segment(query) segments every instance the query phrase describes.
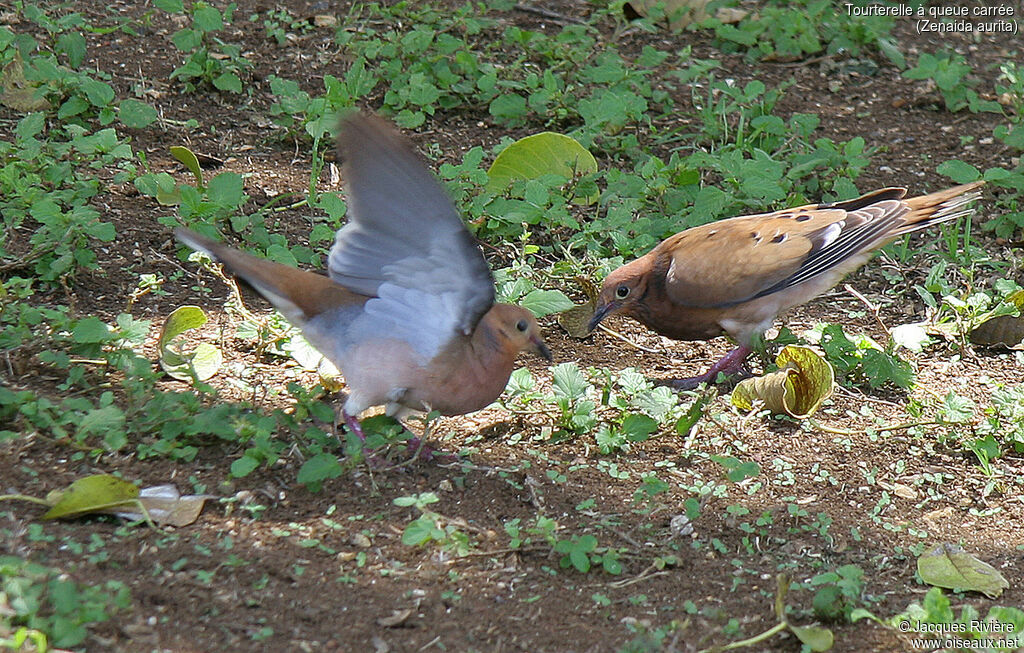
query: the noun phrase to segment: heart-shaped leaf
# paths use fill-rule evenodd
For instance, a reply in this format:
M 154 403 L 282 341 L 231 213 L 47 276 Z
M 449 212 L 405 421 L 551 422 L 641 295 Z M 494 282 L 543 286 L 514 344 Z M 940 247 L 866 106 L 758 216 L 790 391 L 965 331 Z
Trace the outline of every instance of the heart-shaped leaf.
M 489 181 L 486 188 L 495 194 L 503 192 L 513 181 L 535 179 L 547 174 L 555 174 L 570 179 L 578 175 L 596 172 L 598 168 L 596 160 L 590 152 L 574 139 L 568 136 L 552 132 L 542 132 L 516 141 L 503 150 L 495 159 L 488 171 Z M 597 200 L 597 193 L 585 198 L 579 198 L 579 202 L 588 204 Z

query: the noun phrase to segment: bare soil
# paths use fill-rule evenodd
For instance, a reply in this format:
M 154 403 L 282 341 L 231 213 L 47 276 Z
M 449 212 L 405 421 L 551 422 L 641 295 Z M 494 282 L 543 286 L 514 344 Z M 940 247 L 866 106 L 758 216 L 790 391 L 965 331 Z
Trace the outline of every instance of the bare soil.
M 197 523 L 163 535 L 142 527 L 120 534 L 115 520 L 99 518 L 45 524 L 41 538 L 28 529 L 42 513 L 27 505 L 0 511 L 1 551 L 68 569 L 78 582 L 124 581 L 131 587 L 134 608 L 95 628 L 86 648 L 93 651 L 615 651 L 634 638 L 633 628 L 678 622 L 678 630 L 654 650 L 693 651 L 770 629 L 777 572 L 786 571 L 798 582 L 845 564 L 860 565 L 867 579 L 864 604 L 880 616 L 896 614 L 928 590 L 915 577 L 915 544 L 957 542 L 1004 573 L 1011 587 L 995 602 L 973 593 L 954 597 L 957 606 L 1024 605 L 1024 503 L 1021 492 L 1024 458 L 1000 458 L 995 478 L 986 477 L 972 455 L 934 426 L 876 431 L 877 425 L 905 423 L 908 400 L 932 403 L 952 390 L 985 406 L 996 383 L 1020 384 L 1024 365 L 1019 354 L 966 349 L 940 342 L 919 355 L 906 354 L 917 371 L 917 387 L 910 393 L 840 389 L 812 425 L 753 416 L 727 424 L 704 418 L 688 440 L 663 434 L 608 460 L 629 478 L 611 478 L 590 436 L 550 444 L 541 434 L 551 415 L 515 415 L 498 408 L 440 421 L 435 442 L 446 451 L 471 450 L 456 464 L 421 463 L 378 474 L 361 467 L 312 493 L 296 481 L 298 454 L 241 479 L 231 479 L 228 467 L 243 449 L 211 442 L 192 463 L 114 455 L 76 460 L 67 446 L 32 435 L 0 446 L 1 490 L 41 496 L 89 473 L 116 472 L 146 485 L 171 482 L 188 491 L 196 483 L 231 502 L 211 501 Z M 280 193 L 305 191 L 311 158 L 303 147 L 268 138 L 269 74 L 295 79 L 315 93 L 324 74 L 343 75 L 348 65 L 333 43 L 333 29 L 314 29 L 281 48 L 248 15 L 271 8 L 266 3 L 242 0 L 224 40 L 240 44 L 255 68 L 243 99 L 207 91 L 185 94 L 167 78 L 181 58 L 168 39 L 179 26 L 156 10 L 139 34 L 89 34 L 89 65 L 111 73 L 120 98 L 140 84 L 167 123 L 131 135 L 154 169 L 185 177 L 167 150 L 178 143 L 225 161 L 222 169 L 243 172 L 254 207 Z M 856 183 L 863 190 L 899 184 L 918 194 L 950 183 L 933 171 L 944 159 L 959 158 L 981 168 L 1009 164 L 1009 153 L 990 137 L 999 115 L 948 114 L 928 83 L 907 80 L 880 56 L 873 75 L 841 70 L 835 57 L 756 65 L 716 51 L 705 34 L 649 34 L 636 30 L 619 37 L 622 52 L 638 52 L 646 44 L 673 50 L 692 44 L 695 56 L 721 60 L 722 76 L 774 85 L 793 79 L 778 112 L 821 115 L 820 135 L 841 142 L 858 135 L 881 150 Z M 144 272 L 163 275 L 165 295 L 144 295 L 130 310 L 156 324 L 178 305 L 197 303 L 210 312 L 213 329 L 228 325 L 226 285 L 179 258 L 179 248 L 157 218 L 169 212 L 128 187 L 98 196 L 95 206 L 117 227 L 118 239 L 101 249 L 102 270 L 78 276 L 67 290 L 38 299 L 113 320 Z M 787 324 L 796 332 L 819 321 L 839 322 L 883 340 L 879 320 L 889 326 L 923 319 L 925 309 L 909 287 L 924 278 L 930 258 L 904 265 L 880 256 L 846 281 L 880 309 L 878 319 L 842 286 L 788 316 Z M 698 373 L 728 348 L 726 341 L 673 344 L 623 320 L 609 325 L 655 353 L 642 352 L 602 333 L 577 342 L 547 319 L 542 326 L 557 360 L 618 369 L 633 366 L 658 379 Z M 603 545 L 625 548 L 622 575 L 564 570 L 549 546 L 510 550 L 502 525 L 515 517 L 527 523 L 542 513 L 572 534 L 595 533 Z M 906 55 L 952 47 L 967 57 L 984 89 L 992 89 L 1000 61 L 1021 56 L 1014 35 L 917 34 L 909 20 L 897 28 Z M 393 505 L 394 498 L 428 491 L 440 495 L 434 507 L 479 543 L 468 557 L 401 544 L 401 532 L 417 511 Z M 439 113 L 410 135 L 419 146 L 439 143 L 443 161 L 457 162 L 471 146 L 490 147 L 509 132 L 493 124 L 484 109 L 479 115 Z M 693 450 L 756 461 L 763 473 L 707 500 L 691 535 L 675 534 L 670 525 L 690 493 L 679 487 L 697 476 L 724 484 L 721 468 Z M 909 636 L 863 620 L 855 624 L 833 624 L 837 651 L 909 651 Z M 291 380 L 314 381 L 281 359 L 256 357 L 250 345 L 225 335 L 226 359 L 255 370 L 266 386 L 280 390 Z M 646 515 L 631 500 L 645 473 L 653 471 L 673 486 Z M 138 16 L 152 9 L 131 3 L 82 0 L 74 6 L 96 24 L 108 21 L 110 9 Z M 491 13 L 500 21 L 555 35 L 563 21 L 514 10 Z M 52 372 L 31 364 L 10 385 L 56 393 Z M 994 257 L 1018 262 L 1017 254 L 979 228 L 991 202 L 983 200 L 975 221 L 979 242 Z M 291 1 L 276 2 L 298 16 L 346 13 L 347 4 Z M 296 210 L 280 213 L 277 228 L 295 242 L 305 239 L 308 221 Z M 791 592 L 795 623 L 809 624 L 812 592 Z M 544 8 L 567 17 L 586 15 L 587 2 L 560 0 Z M 780 634 L 751 650 L 800 650 L 796 639 Z M 64 542 L 102 542 L 97 555 L 71 555 Z M 773 522 L 753 536 L 738 527 L 765 511 Z M 908 281 L 896 293 L 880 271 L 887 267 Z M 228 401 L 252 399 L 233 395 L 224 373 L 213 380 Z M 740 518 L 726 513 L 729 505 L 745 505 L 753 514 Z M 15 116 L 0 108 L 0 131 L 11 129 Z M 727 396 L 719 396 L 708 412 L 730 412 Z M 267 507 L 257 518 L 239 507 L 247 501 Z M 658 569 L 656 557 L 677 555 L 678 564 Z M 176 123 L 197 118 L 200 128 L 186 133 Z M 266 304 L 247 293 L 250 307 L 269 312 Z M 548 369 L 523 360 L 547 383 Z M 168 380 L 164 388 L 186 392 L 187 385 Z M 822 513 L 832 520 L 826 529 L 814 524 Z M 934 233 L 914 242 L 928 249 Z M 593 509 L 576 509 L 592 497 Z

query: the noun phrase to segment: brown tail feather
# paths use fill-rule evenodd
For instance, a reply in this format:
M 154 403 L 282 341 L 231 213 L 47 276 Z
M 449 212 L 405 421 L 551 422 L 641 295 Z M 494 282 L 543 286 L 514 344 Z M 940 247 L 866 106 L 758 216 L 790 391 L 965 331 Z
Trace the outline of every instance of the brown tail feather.
M 327 307 L 359 303 L 367 298 L 350 291 L 325 276 L 256 257 L 208 238 L 188 229 L 178 227 L 175 231 L 175 237 L 194 249 L 203 251 L 224 265 L 227 270 L 245 281 L 290 319 L 297 320 L 310 319 Z
M 940 223 L 957 219 L 974 213 L 974 207 L 967 206 L 981 195 L 977 189 L 984 185 L 985 181 L 978 181 L 967 184 L 960 185 L 926 195 L 905 199 L 904 203 L 910 207 L 911 211 L 904 217 L 905 225 L 896 231 L 896 236 L 913 232 Z

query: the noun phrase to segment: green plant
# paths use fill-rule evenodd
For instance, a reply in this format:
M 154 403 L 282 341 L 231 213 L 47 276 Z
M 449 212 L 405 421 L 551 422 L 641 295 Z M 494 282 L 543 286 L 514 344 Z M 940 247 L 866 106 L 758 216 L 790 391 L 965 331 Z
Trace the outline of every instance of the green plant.
M 849 4 L 844 11 L 828 0 L 801 0 L 797 2 L 769 2 L 758 8 L 756 15 L 747 15 L 735 25 L 723 23 L 714 17 L 704 21 L 700 26 L 715 30 L 716 45 L 726 52 L 746 49 L 748 58 L 758 58 L 768 60 L 795 60 L 824 51 L 831 54 L 845 51 L 856 58 L 866 46 L 876 49 L 899 68 L 904 66 L 904 59 L 891 32 L 895 22 L 892 17 L 849 11 Z
M 0 557 L 0 578 L 4 609 L 0 614 L 0 646 L 9 636 L 14 643 L 31 639 L 40 650 L 46 650 L 46 644 L 61 648 L 78 647 L 86 640 L 90 626 L 108 620 L 115 612 L 128 609 L 132 604 L 128 588 L 117 580 L 95 585 L 79 584 L 57 570 L 11 556 Z M 22 650 L 18 644 L 15 650 Z
M 431 542 L 436 542 L 444 549 L 461 556 L 468 554 L 474 545 L 466 533 L 460 530 L 455 520 L 442 516 L 426 507 L 440 500 L 435 493 L 429 492 L 413 496 L 399 497 L 393 500 L 395 505 L 415 507 L 422 514 L 405 526 L 402 536 L 402 543 L 409 546 L 421 546 Z
M 176 48 L 186 55 L 185 62 L 170 73 L 170 78 L 182 81 L 186 92 L 195 91 L 199 85 L 208 84 L 218 90 L 239 93 L 243 91 L 242 78 L 251 65 L 242 54 L 239 46 L 225 42 L 212 34 L 223 29 L 225 24 L 231 22 L 236 6 L 235 2 L 228 4 L 223 11 L 201 0 L 195 0 L 185 9 L 183 0 L 160 0 L 155 3 L 158 8 L 169 13 L 188 15 L 192 24 L 175 32 L 171 39 Z
M 815 616 L 827 621 L 848 621 L 855 607 L 861 603 L 865 582 L 863 569 L 855 565 L 844 565 L 832 571 L 817 574 L 806 582 L 810 588 L 816 588 L 812 604 Z
M 1000 76 L 995 88 L 1000 103 L 1010 108 L 1012 113 L 1011 119 L 1015 124 L 1024 121 L 1024 68 L 1013 61 L 1008 61 L 1000 64 Z
M 821 334 L 821 347 L 839 375 L 854 383 L 866 383 L 874 389 L 890 383 L 901 388 L 909 388 L 913 382 L 914 374 L 910 364 L 894 355 L 895 340 L 891 338 L 886 347 L 882 347 L 866 336 L 862 336 L 851 340 L 839 325 L 830 324 L 823 327 Z
M 975 606 L 969 604 L 964 605 L 958 616 L 954 611 L 948 596 L 939 587 L 932 587 L 920 602 L 912 602 L 905 611 L 886 619 L 879 618 L 866 609 L 859 608 L 852 611 L 851 620 L 855 622 L 861 619 L 868 618 L 901 632 L 915 634 L 914 640 L 922 649 L 947 646 L 948 634 L 955 633 L 957 643 L 961 645 L 974 644 L 969 648 L 985 653 L 1019 650 L 1019 639 L 1024 633 L 1024 611 L 1016 607 L 1000 606 L 991 606 L 983 619 Z
M 107 165 L 125 169 L 119 180 L 130 177 L 132 169 L 126 162 L 131 156 L 130 148 L 109 128 L 90 134 L 80 129 L 47 131 L 43 113 L 32 113 L 19 121 L 14 131 L 14 141 L 0 143 L 0 210 L 5 238 L 0 243 L 0 262 L 6 270 L 28 270 L 42 282 L 53 282 L 82 268 L 95 268 L 97 264 L 92 239 L 109 242 L 115 237 L 114 225 L 102 220 L 99 212 L 89 202 L 104 187 L 91 171 L 92 165 Z M 55 188 L 46 190 L 51 183 Z M 25 236 L 14 237 L 19 232 Z
M 314 28 L 309 20 L 294 17 L 287 8 L 278 8 L 273 10 L 268 10 L 263 14 L 262 23 L 267 37 L 273 39 L 279 47 L 285 47 L 294 37 L 293 32 L 306 33 Z M 261 18 L 260 14 L 253 14 L 248 18 L 252 22 L 258 22 Z
M 562 568 L 574 567 L 577 571 L 584 573 L 589 572 L 593 565 L 600 565 L 605 572 L 614 575 L 621 574 L 622 570 L 620 559 L 621 552 L 613 548 L 599 546 L 598 540 L 595 536 L 589 534 L 581 536 L 573 535 L 568 539 L 560 539 L 555 542 L 553 549 L 555 553 L 563 554 L 559 563 Z
M 982 100 L 972 87 L 977 83 L 969 77 L 971 70 L 964 57 L 958 53 L 942 52 L 935 55 L 923 51 L 918 58 L 917 65 L 903 72 L 903 77 L 910 79 L 932 79 L 942 96 L 947 110 L 956 112 L 966 108 L 973 112 L 987 111 L 1002 112 L 1001 108 L 997 102 Z
M 283 128 L 285 135 L 293 138 L 303 133 L 315 141 L 319 141 L 328 135 L 334 128 L 341 110 L 355 106 L 356 101 L 372 92 L 380 79 L 367 70 L 365 60 L 359 58 L 350 66 L 343 80 L 325 74 L 323 81 L 325 91 L 322 96 L 314 97 L 300 88 L 298 82 L 274 76 L 269 77 L 270 89 L 277 99 L 269 109 L 273 122 Z

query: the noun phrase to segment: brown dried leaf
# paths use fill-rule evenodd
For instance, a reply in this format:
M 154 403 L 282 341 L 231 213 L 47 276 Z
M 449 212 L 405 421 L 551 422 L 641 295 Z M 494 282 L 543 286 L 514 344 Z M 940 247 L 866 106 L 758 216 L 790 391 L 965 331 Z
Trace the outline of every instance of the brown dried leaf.
M 692 23 L 706 20 L 709 16 L 705 8 L 710 0 L 631 0 L 622 7 L 629 18 L 629 11 L 640 16 L 647 16 L 657 5 L 662 4 L 664 9 L 664 14 L 668 20 L 668 25 L 671 30 L 678 30 L 684 28 Z
M 20 113 L 28 113 L 48 110 L 51 106 L 48 100 L 44 97 L 37 97 L 36 93 L 39 86 L 38 82 L 29 82 L 26 78 L 24 72 L 24 65 L 19 53 L 15 52 L 14 58 L 5 66 L 0 74 L 0 103 Z
M 412 615 L 415 611 L 414 607 L 405 609 L 393 611 L 392 615 L 388 617 L 384 617 L 376 619 L 376 623 L 380 626 L 390 628 L 400 626 L 406 622 Z
M 180 527 L 194 523 L 197 519 L 202 510 L 206 500 L 213 497 L 206 495 L 180 495 L 175 486 L 168 484 L 141 489 L 139 493 L 138 500 L 145 508 L 152 520 L 158 524 L 164 524 Z M 104 510 L 125 519 L 136 520 L 144 518 L 143 512 L 122 509 Z
M 588 299 L 585 303 L 577 305 L 570 309 L 559 313 L 556 319 L 559 325 L 572 337 L 580 339 L 587 337 L 590 333 L 589 323 L 595 311 L 599 290 L 593 282 L 584 277 L 576 276 L 574 279 Z

